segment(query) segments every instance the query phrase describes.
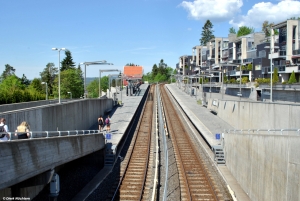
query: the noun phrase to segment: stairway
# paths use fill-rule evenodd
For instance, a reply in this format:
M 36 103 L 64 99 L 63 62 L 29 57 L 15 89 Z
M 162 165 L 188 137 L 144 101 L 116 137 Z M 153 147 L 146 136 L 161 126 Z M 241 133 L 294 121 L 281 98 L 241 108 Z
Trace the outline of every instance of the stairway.
M 220 145 L 215 145 L 217 146 L 213 146 L 212 149 L 214 153 L 214 159 L 216 162 L 216 163 L 221 165 L 221 164 L 225 165 L 226 161 L 225 162 L 225 157 L 223 147 Z

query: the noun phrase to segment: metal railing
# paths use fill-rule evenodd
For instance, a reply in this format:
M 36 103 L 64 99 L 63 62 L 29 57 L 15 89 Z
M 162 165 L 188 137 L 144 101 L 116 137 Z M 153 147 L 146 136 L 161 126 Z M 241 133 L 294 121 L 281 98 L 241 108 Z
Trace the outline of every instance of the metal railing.
M 29 139 L 46 138 L 56 137 L 69 136 L 83 135 L 94 134 L 105 134 L 105 131 L 93 130 L 70 130 L 66 131 L 39 131 L 21 132 L 14 132 L 0 133 L 1 134 L 9 134 L 8 141 L 15 140 L 20 140 L 22 139 L 18 139 L 18 134 L 29 134 L 29 137 L 25 140 Z
M 231 129 L 227 130 L 224 130 L 225 133 L 230 133 L 245 134 L 258 134 L 275 135 L 285 135 L 285 133 L 287 133 L 286 135 L 295 135 L 300 136 L 300 129 Z

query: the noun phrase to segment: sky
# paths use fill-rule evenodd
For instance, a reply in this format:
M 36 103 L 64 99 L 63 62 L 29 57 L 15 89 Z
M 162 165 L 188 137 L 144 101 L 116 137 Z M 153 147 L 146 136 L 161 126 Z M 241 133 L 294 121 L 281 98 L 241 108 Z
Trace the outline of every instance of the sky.
M 151 72 L 153 65 L 159 63 L 162 58 L 169 67 L 175 68 L 181 55 L 192 55 L 192 48 L 200 43 L 202 27 L 208 18 L 213 24 L 213 32 L 216 37 L 228 37 L 229 28 L 234 27 L 237 31 L 239 26 L 254 27 L 256 32 L 260 32 L 263 21 L 278 23 L 293 17 L 300 17 L 300 1 L 294 0 L 271 0 L 267 1 L 253 0 L 195 0 L 189 1 L 173 0 L 52 0 L 0 0 L 0 74 L 4 71 L 6 63 L 16 68 L 16 75 L 21 78 L 23 74 L 29 79 L 40 78 L 40 74 L 50 61 L 58 68 L 59 53 L 51 48 L 66 48 L 71 51 L 73 60 L 77 65 L 83 62 L 101 61 L 105 60 L 114 66 L 98 65 L 88 66 L 86 70 L 86 77 L 99 77 L 99 69 L 118 69 L 122 71 L 124 66 L 128 63 L 144 66 L 144 73 Z M 62 50 L 59 55 L 61 60 L 66 56 Z

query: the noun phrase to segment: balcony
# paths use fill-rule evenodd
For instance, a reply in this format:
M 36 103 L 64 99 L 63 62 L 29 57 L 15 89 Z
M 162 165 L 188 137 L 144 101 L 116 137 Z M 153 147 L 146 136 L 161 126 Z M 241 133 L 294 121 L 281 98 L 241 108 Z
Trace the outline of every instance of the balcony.
M 296 49 L 298 50 L 293 50 L 293 55 L 299 55 L 300 53 L 300 49 Z
M 252 63 L 253 61 L 253 59 L 251 58 L 246 58 L 248 59 L 243 59 L 243 63 Z
M 222 54 L 222 58 L 227 58 L 229 55 L 227 51 L 226 53 L 224 53 Z
M 286 66 L 276 66 L 273 68 L 278 68 L 278 72 L 285 72 L 286 68 Z
M 233 70 L 229 72 L 230 76 L 232 76 L 236 75 L 236 71 L 234 70 Z
M 241 59 L 237 59 L 232 61 L 234 62 L 232 63 L 241 64 Z
M 286 56 L 286 51 L 284 50 L 280 50 L 279 52 L 279 56 Z

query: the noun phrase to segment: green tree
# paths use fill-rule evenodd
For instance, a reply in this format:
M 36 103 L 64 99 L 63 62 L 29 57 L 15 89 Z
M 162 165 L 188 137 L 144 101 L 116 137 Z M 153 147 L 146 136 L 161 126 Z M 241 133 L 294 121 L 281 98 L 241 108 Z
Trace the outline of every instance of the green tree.
M 100 81 L 101 87 L 101 91 L 106 93 L 108 88 L 108 84 L 109 86 L 108 81 L 109 81 L 108 76 L 105 76 L 101 77 Z
M 209 21 L 211 20 L 207 20 L 205 24 L 202 28 L 202 32 L 200 42 L 201 45 L 206 45 L 206 43 L 210 41 L 212 39 L 216 37 L 213 34 L 213 24 Z
M 236 34 L 236 30 L 232 27 L 229 29 L 229 33 L 232 34 Z
M 25 75 L 24 73 L 21 79 L 21 83 L 26 86 L 29 86 L 31 82 L 30 83 L 30 79 L 29 81 Z
M 71 92 L 73 98 L 78 98 L 82 96 L 83 94 L 84 89 L 83 88 L 83 83 L 82 74 L 81 70 L 74 68 L 70 68 L 70 69 L 62 71 L 60 77 L 61 77 L 60 88 L 61 88 L 60 93 L 62 98 L 66 98 L 69 97 L 68 91 L 69 92 Z M 56 97 L 58 97 L 58 77 L 56 77 L 54 83 L 54 88 L 53 86 L 54 91 L 55 92 L 53 92 Z
M 156 64 L 154 64 L 152 68 L 152 77 L 153 81 L 156 75 L 157 75 L 159 71 L 158 72 L 158 68 Z
M 99 97 L 99 79 L 96 79 L 94 80 L 87 85 L 88 97 L 89 98 L 95 98 Z
M 294 71 L 293 71 L 291 75 L 290 76 L 288 83 L 291 84 L 292 84 L 297 82 Z
M 274 24 L 275 23 L 270 23 L 266 20 L 265 20 L 262 25 L 262 30 L 265 34 L 266 37 L 269 37 L 271 34 L 271 28 Z
M 43 87 L 41 83 L 41 80 L 36 78 L 34 78 L 31 83 L 30 86 L 30 88 L 32 88 L 41 93 L 45 93 L 43 91 Z
M 6 77 L 13 75 L 15 75 L 15 71 L 16 71 L 13 67 L 8 64 L 5 65 L 5 70 L 3 72 L 1 76 L 1 83 L 5 78 L 6 80 Z
M 278 68 L 274 68 L 274 72 L 272 78 L 272 82 L 274 83 L 278 83 L 279 79 L 278 74 Z
M 249 63 L 247 66 L 247 70 L 250 71 L 254 70 L 253 69 L 253 67 L 252 63 Z
M 165 61 L 162 59 L 161 59 L 159 64 L 158 65 L 158 72 L 163 75 L 163 74 L 167 74 L 167 64 L 163 62 Z
M 71 53 L 69 50 L 66 50 L 65 53 L 66 57 L 61 61 L 61 68 L 60 70 L 62 71 L 67 70 L 73 68 L 74 68 L 75 64 L 73 61 Z
M 48 93 L 49 95 L 53 94 L 53 87 L 54 81 L 58 74 L 58 68 L 55 67 L 54 63 L 48 63 L 45 68 L 44 68 L 42 72 L 40 72 L 41 80 L 42 82 L 46 82 L 48 86 Z M 43 88 L 45 89 L 44 91 L 47 89 Z
M 245 26 L 241 26 L 240 28 L 239 26 L 239 29 L 237 33 L 237 37 L 243 36 L 246 35 L 253 33 L 254 33 L 255 29 L 254 31 L 254 28 Z

